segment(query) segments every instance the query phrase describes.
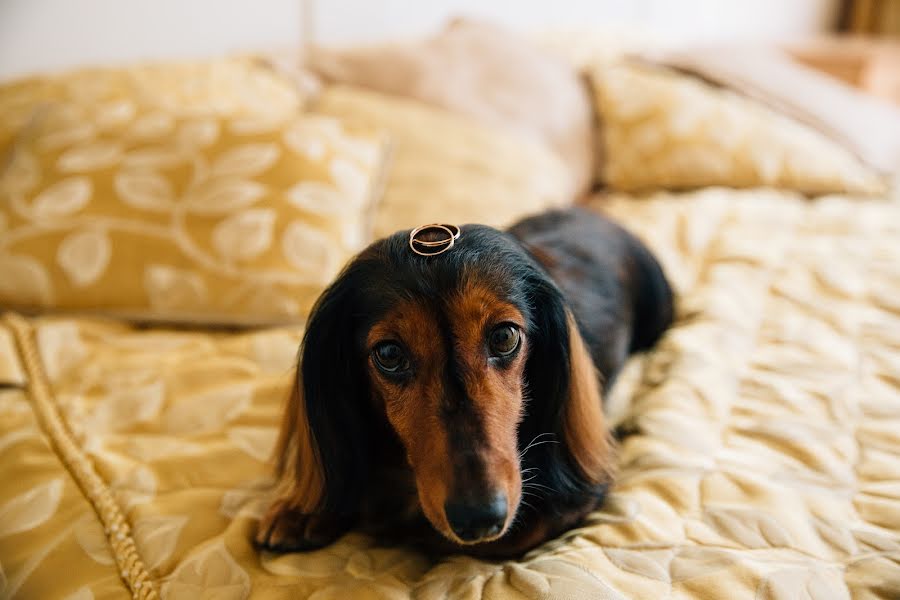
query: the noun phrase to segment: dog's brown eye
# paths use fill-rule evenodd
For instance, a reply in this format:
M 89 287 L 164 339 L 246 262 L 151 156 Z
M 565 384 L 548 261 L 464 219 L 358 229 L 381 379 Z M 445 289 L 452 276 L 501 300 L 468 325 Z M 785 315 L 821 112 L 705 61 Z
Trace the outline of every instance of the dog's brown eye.
M 511 325 L 505 324 L 497 327 L 491 332 L 489 341 L 491 353 L 496 356 L 508 356 L 517 350 L 520 340 L 520 334 L 519 329 Z
M 408 361 L 402 349 L 398 344 L 390 342 L 385 342 L 376 346 L 373 352 L 373 357 L 376 364 L 381 370 L 387 373 L 397 373 L 406 370 L 409 365 Z

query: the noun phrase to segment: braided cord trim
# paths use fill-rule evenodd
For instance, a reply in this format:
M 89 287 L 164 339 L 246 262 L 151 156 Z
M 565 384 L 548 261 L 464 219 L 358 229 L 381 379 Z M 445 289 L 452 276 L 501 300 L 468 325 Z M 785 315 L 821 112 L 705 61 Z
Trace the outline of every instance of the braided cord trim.
M 155 600 L 159 598 L 156 582 L 151 578 L 137 550 L 128 522 L 109 488 L 97 472 L 93 464 L 76 442 L 61 416 L 42 367 L 31 325 L 22 316 L 6 313 L 4 320 L 15 335 L 21 358 L 28 375 L 27 391 L 42 427 L 57 454 L 81 489 L 101 521 L 109 544 L 122 578 L 135 600 Z

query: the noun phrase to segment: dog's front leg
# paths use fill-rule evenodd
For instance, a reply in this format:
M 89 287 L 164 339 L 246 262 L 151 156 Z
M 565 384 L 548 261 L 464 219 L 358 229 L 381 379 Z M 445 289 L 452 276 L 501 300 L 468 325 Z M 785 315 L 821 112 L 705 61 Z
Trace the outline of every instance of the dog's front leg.
M 278 552 L 293 552 L 314 550 L 329 545 L 355 525 L 356 518 L 349 515 L 340 515 L 324 513 L 304 513 L 291 506 L 286 500 L 276 500 L 261 520 L 254 542 L 260 549 Z

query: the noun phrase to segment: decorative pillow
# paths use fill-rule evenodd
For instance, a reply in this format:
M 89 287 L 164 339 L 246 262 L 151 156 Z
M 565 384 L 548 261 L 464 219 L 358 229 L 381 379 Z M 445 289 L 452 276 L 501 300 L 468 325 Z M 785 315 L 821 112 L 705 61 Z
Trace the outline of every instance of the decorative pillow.
M 850 151 L 865 164 L 882 173 L 900 173 L 900 103 L 894 104 L 794 60 L 784 52 L 773 48 L 752 46 L 716 46 L 655 53 L 654 61 L 730 89 L 818 131 Z M 900 45 L 898 45 L 897 58 L 900 66 Z
M 376 236 L 388 235 L 399 229 L 435 222 L 447 222 L 457 224 L 474 222 L 503 227 L 526 215 L 570 203 L 567 170 L 556 155 L 541 144 L 510 136 L 506 131 L 480 125 L 469 119 L 417 102 L 343 86 L 332 86 L 325 89 L 311 108 L 312 112 L 349 120 L 370 128 L 376 127 L 389 132 L 392 144 L 392 160 L 384 194 L 376 213 Z
M 796 190 L 809 194 L 836 193 L 873 194 L 885 192 L 884 183 L 877 174 L 863 165 L 850 153 L 820 133 L 741 96 L 667 69 L 636 62 L 622 62 L 597 68 L 593 72 L 595 99 L 603 130 L 605 163 L 600 177 L 611 187 L 626 191 L 634 191 L 652 188 L 687 188 L 716 185 L 736 187 L 769 186 Z
M 595 136 L 589 88 L 575 68 L 513 33 L 486 23 L 463 19 L 452 21 L 440 34 L 418 42 L 341 50 L 316 47 L 309 55 L 309 68 L 326 81 L 362 87 L 382 93 L 413 99 L 469 117 L 485 125 L 500 127 L 541 142 L 556 151 L 569 171 L 573 195 L 585 192 L 593 184 Z
M 385 138 L 369 129 L 348 128 L 334 118 L 308 115 L 222 116 L 202 112 L 190 117 L 124 100 L 110 105 L 66 101 L 46 105 L 18 135 L 0 179 L 0 304 L 20 309 L 53 308 L 107 313 L 147 320 L 196 321 L 235 324 L 269 323 L 302 319 L 316 297 L 349 257 L 370 240 L 371 210 L 379 188 Z
M 74 103 L 91 112 L 94 119 L 90 124 L 82 123 L 80 127 L 113 125 L 119 121 L 131 119 L 138 105 L 144 110 L 159 109 L 171 114 L 189 115 L 194 114 L 237 115 L 259 114 L 277 118 L 288 118 L 301 108 L 306 99 L 294 81 L 288 80 L 260 61 L 249 57 L 233 57 L 209 61 L 137 64 L 118 68 L 95 68 L 81 69 L 50 76 L 36 76 L 5 84 L 0 89 L 0 150 L 47 105 L 58 102 Z

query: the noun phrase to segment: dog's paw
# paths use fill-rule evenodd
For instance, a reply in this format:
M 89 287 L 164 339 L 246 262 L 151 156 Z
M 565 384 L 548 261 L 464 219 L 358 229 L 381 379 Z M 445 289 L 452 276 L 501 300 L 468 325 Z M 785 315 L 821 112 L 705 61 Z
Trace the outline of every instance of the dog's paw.
M 259 549 L 277 552 L 293 552 L 314 550 L 330 544 L 349 529 L 351 524 L 347 519 L 332 515 L 303 513 L 277 501 L 269 510 L 260 522 L 255 538 L 255 544 Z

